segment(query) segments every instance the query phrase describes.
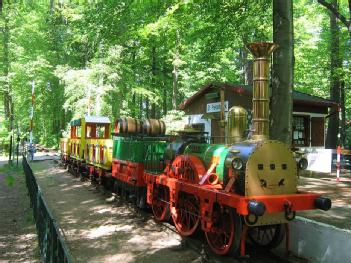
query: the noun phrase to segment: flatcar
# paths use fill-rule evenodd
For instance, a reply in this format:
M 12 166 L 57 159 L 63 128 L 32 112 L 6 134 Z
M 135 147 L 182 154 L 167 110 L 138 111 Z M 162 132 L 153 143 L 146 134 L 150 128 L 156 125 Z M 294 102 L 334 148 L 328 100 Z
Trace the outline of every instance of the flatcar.
M 154 217 L 158 221 L 167 221 L 171 219 L 181 236 L 190 236 L 200 229 L 204 232 L 209 246 L 215 254 L 222 255 L 238 253 L 243 257 L 246 253 L 246 243 L 269 249 L 278 245 L 286 238 L 287 250 L 289 243 L 289 222 L 295 218 L 296 212 L 303 210 L 315 209 L 328 210 L 331 206 L 331 200 L 316 193 L 300 192 L 297 187 L 298 170 L 306 168 L 306 160 L 293 153 L 289 145 L 269 139 L 269 105 L 268 86 L 270 57 L 277 45 L 270 43 L 254 43 L 247 46 L 254 56 L 253 71 L 253 100 L 252 137 L 248 139 L 244 138 L 247 116 L 246 110 L 236 105 L 229 110 L 227 118 L 224 122 L 227 138 L 225 144 L 211 144 L 202 133 L 187 129 L 176 136 L 165 136 L 165 124 L 159 120 L 140 120 L 129 118 L 116 119 L 111 140 L 108 133 L 110 128 L 107 122 L 98 122 L 99 118 L 95 118 L 95 124 L 86 120 L 71 123 L 71 139 L 62 139 L 61 144 L 62 160 L 75 173 L 86 173 L 92 178 L 104 178 L 113 191 L 128 198 L 133 196 L 139 208 L 151 207 Z M 104 123 L 105 132 L 101 142 L 84 140 L 88 133 L 85 127 L 81 126 L 80 145 L 77 145 L 77 125 L 79 124 L 89 123 L 93 126 Z M 96 129 L 91 128 L 92 134 L 96 133 Z

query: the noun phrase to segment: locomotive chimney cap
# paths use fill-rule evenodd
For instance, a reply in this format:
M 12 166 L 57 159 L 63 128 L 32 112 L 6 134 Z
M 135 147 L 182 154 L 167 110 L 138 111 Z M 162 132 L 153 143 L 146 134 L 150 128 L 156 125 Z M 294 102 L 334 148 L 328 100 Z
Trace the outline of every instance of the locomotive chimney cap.
M 246 44 L 246 48 L 252 53 L 255 58 L 265 57 L 270 56 L 273 52 L 273 51 L 279 47 L 277 44 L 270 42 L 253 42 L 255 43 L 250 43 Z

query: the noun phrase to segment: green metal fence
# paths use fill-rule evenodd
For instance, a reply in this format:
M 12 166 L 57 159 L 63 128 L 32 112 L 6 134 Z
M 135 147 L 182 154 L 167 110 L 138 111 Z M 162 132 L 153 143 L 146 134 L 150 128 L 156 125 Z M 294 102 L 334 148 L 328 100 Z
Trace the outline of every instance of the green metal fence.
M 22 163 L 26 178 L 26 182 L 30 198 L 31 206 L 33 208 L 33 212 L 37 231 L 40 251 L 41 261 L 44 262 L 58 262 L 69 263 L 73 262 L 68 249 L 65 244 L 64 239 L 57 224 L 44 199 L 41 192 L 40 188 L 37 183 L 32 170 L 27 161 L 26 157 L 24 155 Z

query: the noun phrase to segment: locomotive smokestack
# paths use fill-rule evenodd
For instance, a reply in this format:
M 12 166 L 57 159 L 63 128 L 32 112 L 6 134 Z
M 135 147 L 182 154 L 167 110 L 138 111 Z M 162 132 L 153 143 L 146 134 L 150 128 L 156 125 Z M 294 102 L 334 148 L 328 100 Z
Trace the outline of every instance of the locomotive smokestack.
M 262 42 L 260 43 L 251 43 L 246 46 L 251 53 L 254 57 L 253 68 L 253 137 L 252 135 L 253 140 L 262 140 L 269 139 L 269 91 L 268 87 L 269 83 L 269 65 L 270 57 L 273 52 L 278 46 L 273 43 Z

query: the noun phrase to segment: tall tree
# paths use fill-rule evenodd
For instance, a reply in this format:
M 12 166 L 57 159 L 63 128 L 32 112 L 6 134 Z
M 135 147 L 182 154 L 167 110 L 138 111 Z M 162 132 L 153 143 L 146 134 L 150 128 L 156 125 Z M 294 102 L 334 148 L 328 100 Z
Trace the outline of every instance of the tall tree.
M 341 95 L 340 91 L 341 85 L 340 75 L 340 71 L 342 67 L 342 62 L 340 58 L 340 44 L 339 35 L 340 35 L 337 18 L 331 11 L 330 14 L 330 32 L 331 36 L 330 41 L 330 100 L 334 101 L 340 105 L 341 99 Z M 330 148 L 335 149 L 338 143 L 337 138 L 339 131 L 339 116 L 338 109 L 332 107 L 330 114 L 328 125 L 326 143 L 326 148 Z M 332 5 L 337 11 L 338 7 L 338 0 L 332 0 Z
M 351 0 L 348 0 L 348 10 L 349 18 L 348 18 L 342 14 L 339 10 L 337 1 L 333 0 L 330 2 L 328 2 L 324 0 L 318 0 L 318 2 L 329 10 L 335 17 L 338 20 L 345 26 L 349 33 L 349 34 L 351 38 Z
M 330 99 L 335 102 L 338 103 L 341 111 L 341 123 L 339 123 L 339 118 L 337 110 L 336 108 L 331 109 L 327 132 L 326 145 L 327 148 L 336 148 L 337 144 L 345 145 L 346 139 L 346 133 L 345 129 L 346 123 L 345 90 L 345 84 L 341 78 L 342 66 L 342 60 L 340 52 L 340 30 L 337 22 L 340 21 L 343 26 L 345 26 L 349 34 L 350 42 L 351 40 L 351 0 L 348 0 L 348 18 L 342 13 L 337 0 L 333 0 L 330 2 L 323 0 L 318 0 L 319 3 L 329 10 L 330 14 L 330 31 L 331 35 L 330 48 Z M 340 132 L 340 142 L 337 141 L 338 132 Z M 339 124 L 341 127 L 341 131 L 339 131 Z
M 8 130 L 11 131 L 13 127 L 13 109 L 14 109 L 12 97 L 10 77 L 9 75 L 10 71 L 10 52 L 9 48 L 10 36 L 10 1 L 7 1 L 6 9 L 3 9 L 1 2 L 1 14 L 3 18 L 4 22 L 3 35 L 3 74 L 4 78 L 3 85 L 3 93 L 5 117 L 9 121 Z
M 270 110 L 270 134 L 272 139 L 276 139 L 291 145 L 292 137 L 291 139 L 292 130 L 291 126 L 292 120 L 292 100 L 293 78 L 293 9 L 292 0 L 281 1 L 279 0 L 273 0 L 273 42 L 279 45 L 278 49 L 274 52 L 273 57 L 272 84 L 272 92 Z

